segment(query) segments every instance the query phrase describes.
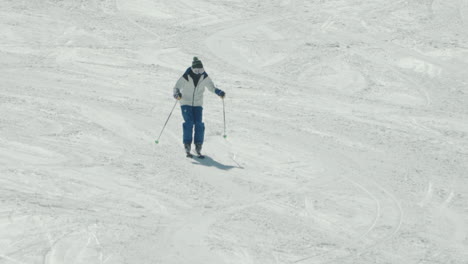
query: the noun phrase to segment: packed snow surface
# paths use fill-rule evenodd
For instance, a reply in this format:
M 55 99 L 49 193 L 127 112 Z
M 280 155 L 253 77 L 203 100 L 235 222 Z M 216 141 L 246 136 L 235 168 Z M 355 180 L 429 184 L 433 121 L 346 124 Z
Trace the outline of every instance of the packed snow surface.
M 326 263 L 349 264 L 468 264 L 468 0 L 268 0 L 264 1 L 232 0 L 0 0 L 0 264 L 136 264 L 229 264 L 318 264 Z M 205 160 L 186 159 L 182 144 L 182 118 L 177 104 L 158 145 L 154 144 L 174 104 L 171 88 L 197 55 L 218 87 L 228 93 L 225 101 L 227 138 L 224 138 L 223 101 L 211 92 L 205 92 L 204 119 L 206 125 Z

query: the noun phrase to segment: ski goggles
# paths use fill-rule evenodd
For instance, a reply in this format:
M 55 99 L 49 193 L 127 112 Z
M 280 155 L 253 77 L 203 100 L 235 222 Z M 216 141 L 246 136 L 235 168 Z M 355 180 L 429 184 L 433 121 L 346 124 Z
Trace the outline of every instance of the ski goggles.
M 192 68 L 192 71 L 196 74 L 203 74 L 205 72 L 204 69 L 205 68 Z

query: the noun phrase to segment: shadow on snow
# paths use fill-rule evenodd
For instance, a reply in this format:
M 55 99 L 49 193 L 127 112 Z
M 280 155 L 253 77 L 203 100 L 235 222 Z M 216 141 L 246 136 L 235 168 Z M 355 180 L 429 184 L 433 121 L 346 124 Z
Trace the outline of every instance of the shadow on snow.
M 240 166 L 236 166 L 226 165 L 216 161 L 210 157 L 206 155 L 204 159 L 195 158 L 193 159 L 197 161 L 192 163 L 194 163 L 194 164 L 207 166 L 208 167 L 215 167 L 222 170 L 229 170 L 234 168 L 238 168 L 242 169 L 244 168 Z

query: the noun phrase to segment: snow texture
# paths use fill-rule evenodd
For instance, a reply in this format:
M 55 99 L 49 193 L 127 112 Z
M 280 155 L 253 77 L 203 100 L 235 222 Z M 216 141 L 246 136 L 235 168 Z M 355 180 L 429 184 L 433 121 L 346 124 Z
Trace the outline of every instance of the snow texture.
M 468 0 L 309 0 L 224 1 L 206 0 L 0 0 L 0 264 L 122 264 L 127 263 L 150 264 L 229 264 L 330 263 L 349 264 L 468 264 Z M 198 56 L 217 86 L 226 91 L 227 139 L 223 138 L 223 107 L 220 98 L 206 91 L 204 118 L 206 125 L 205 160 L 186 159 L 182 143 L 182 117 L 177 106 L 158 144 L 154 143 L 173 105 L 172 87 L 191 62 L 193 56 Z

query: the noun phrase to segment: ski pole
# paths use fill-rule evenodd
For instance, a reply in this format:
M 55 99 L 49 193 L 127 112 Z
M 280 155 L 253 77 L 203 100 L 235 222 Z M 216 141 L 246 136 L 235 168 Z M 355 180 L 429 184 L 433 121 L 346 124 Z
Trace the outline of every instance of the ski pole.
M 227 138 L 226 131 L 226 124 L 225 111 L 225 107 L 224 98 L 222 98 L 223 104 L 223 112 L 224 128 L 224 133 L 223 137 L 226 138 Z
M 169 120 L 174 110 L 176 105 L 177 105 L 178 101 L 179 100 L 176 100 L 174 105 L 164 125 L 161 131 L 157 140 L 154 141 L 156 142 L 154 143 L 159 144 L 159 140 Z

